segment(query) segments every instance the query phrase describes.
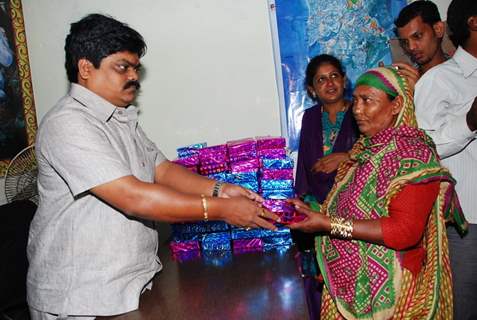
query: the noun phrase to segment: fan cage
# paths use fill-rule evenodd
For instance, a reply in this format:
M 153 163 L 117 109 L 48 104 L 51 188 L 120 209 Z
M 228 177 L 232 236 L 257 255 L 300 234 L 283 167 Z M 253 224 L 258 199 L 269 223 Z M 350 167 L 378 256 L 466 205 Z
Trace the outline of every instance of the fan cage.
M 5 177 L 5 194 L 7 202 L 11 202 L 17 200 L 23 200 L 27 199 L 32 201 L 38 205 L 37 177 L 38 171 L 35 153 L 35 149 L 34 145 L 30 145 L 19 152 L 10 162 L 6 170 Z

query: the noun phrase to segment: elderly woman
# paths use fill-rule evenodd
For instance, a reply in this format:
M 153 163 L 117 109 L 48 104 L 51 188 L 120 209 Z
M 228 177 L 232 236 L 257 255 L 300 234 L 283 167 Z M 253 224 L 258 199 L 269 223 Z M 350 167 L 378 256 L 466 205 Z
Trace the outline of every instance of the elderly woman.
M 293 200 L 298 211 L 308 215 L 307 219 L 290 227 L 307 232 L 321 232 L 323 236 L 317 236 L 315 240 L 317 259 L 325 281 L 321 313 L 322 319 L 432 319 L 437 318 L 448 319 L 452 317 L 452 301 L 451 278 L 444 219 L 452 219 L 462 232 L 466 225 L 453 189 L 454 182 L 447 170 L 441 167 L 432 141 L 424 132 L 416 128 L 413 102 L 405 80 L 393 68 L 377 68 L 368 71 L 358 78 L 354 92 L 353 112 L 360 130 L 363 135 L 353 147 L 349 160 L 340 166 L 334 185 L 323 205 L 311 203 L 311 210 L 299 200 Z
M 310 98 L 315 101 L 316 105 L 306 110 L 303 116 L 297 165 L 295 184 L 296 193 L 300 196 L 313 196 L 320 204 L 324 201 L 333 184 L 339 163 L 348 159 L 348 153 L 360 134 L 352 113 L 351 102 L 345 98 L 346 76 L 341 63 L 336 57 L 326 54 L 321 54 L 311 59 L 306 68 L 305 86 Z M 317 280 L 319 272 L 314 252 L 314 234 L 301 232 L 296 230 L 291 233 L 300 253 L 299 257 L 304 284 L 306 298 L 310 319 L 318 319 L 320 313 L 322 282 Z

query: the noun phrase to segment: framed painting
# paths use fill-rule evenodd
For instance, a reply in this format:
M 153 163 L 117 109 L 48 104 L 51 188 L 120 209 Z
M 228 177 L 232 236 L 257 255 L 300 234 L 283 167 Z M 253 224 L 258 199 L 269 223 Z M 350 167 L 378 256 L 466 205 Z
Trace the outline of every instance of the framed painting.
M 21 150 L 34 143 L 37 125 L 30 69 L 21 0 L 0 0 L 0 177 L 4 175 L 10 160 Z

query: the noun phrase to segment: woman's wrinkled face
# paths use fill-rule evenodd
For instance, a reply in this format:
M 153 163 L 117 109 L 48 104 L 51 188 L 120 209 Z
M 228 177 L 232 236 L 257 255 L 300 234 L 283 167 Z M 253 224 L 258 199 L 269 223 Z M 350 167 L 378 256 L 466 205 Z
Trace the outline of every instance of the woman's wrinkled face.
M 385 92 L 376 88 L 364 85 L 360 85 L 355 88 L 353 95 L 353 112 L 360 131 L 366 136 L 371 137 L 380 132 L 388 128 L 393 126 L 400 111 L 402 106 L 402 97 L 398 96 L 392 101 Z
M 330 104 L 335 103 L 343 99 L 344 95 L 344 90 L 346 79 L 346 77 L 342 75 L 336 67 L 329 63 L 322 63 L 317 69 L 315 75 L 313 79 L 313 86 L 308 88 L 310 92 L 314 92 L 319 100 L 324 104 Z

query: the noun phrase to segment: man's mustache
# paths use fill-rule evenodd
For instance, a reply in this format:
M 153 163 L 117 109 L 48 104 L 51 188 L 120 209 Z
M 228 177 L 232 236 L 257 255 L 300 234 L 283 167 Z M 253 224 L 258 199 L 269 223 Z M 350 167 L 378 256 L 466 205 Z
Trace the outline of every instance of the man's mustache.
M 137 91 L 138 90 L 139 90 L 141 86 L 139 82 L 140 81 L 135 80 L 131 80 L 129 81 L 125 84 L 123 89 L 125 90 L 133 86 L 135 86 Z

